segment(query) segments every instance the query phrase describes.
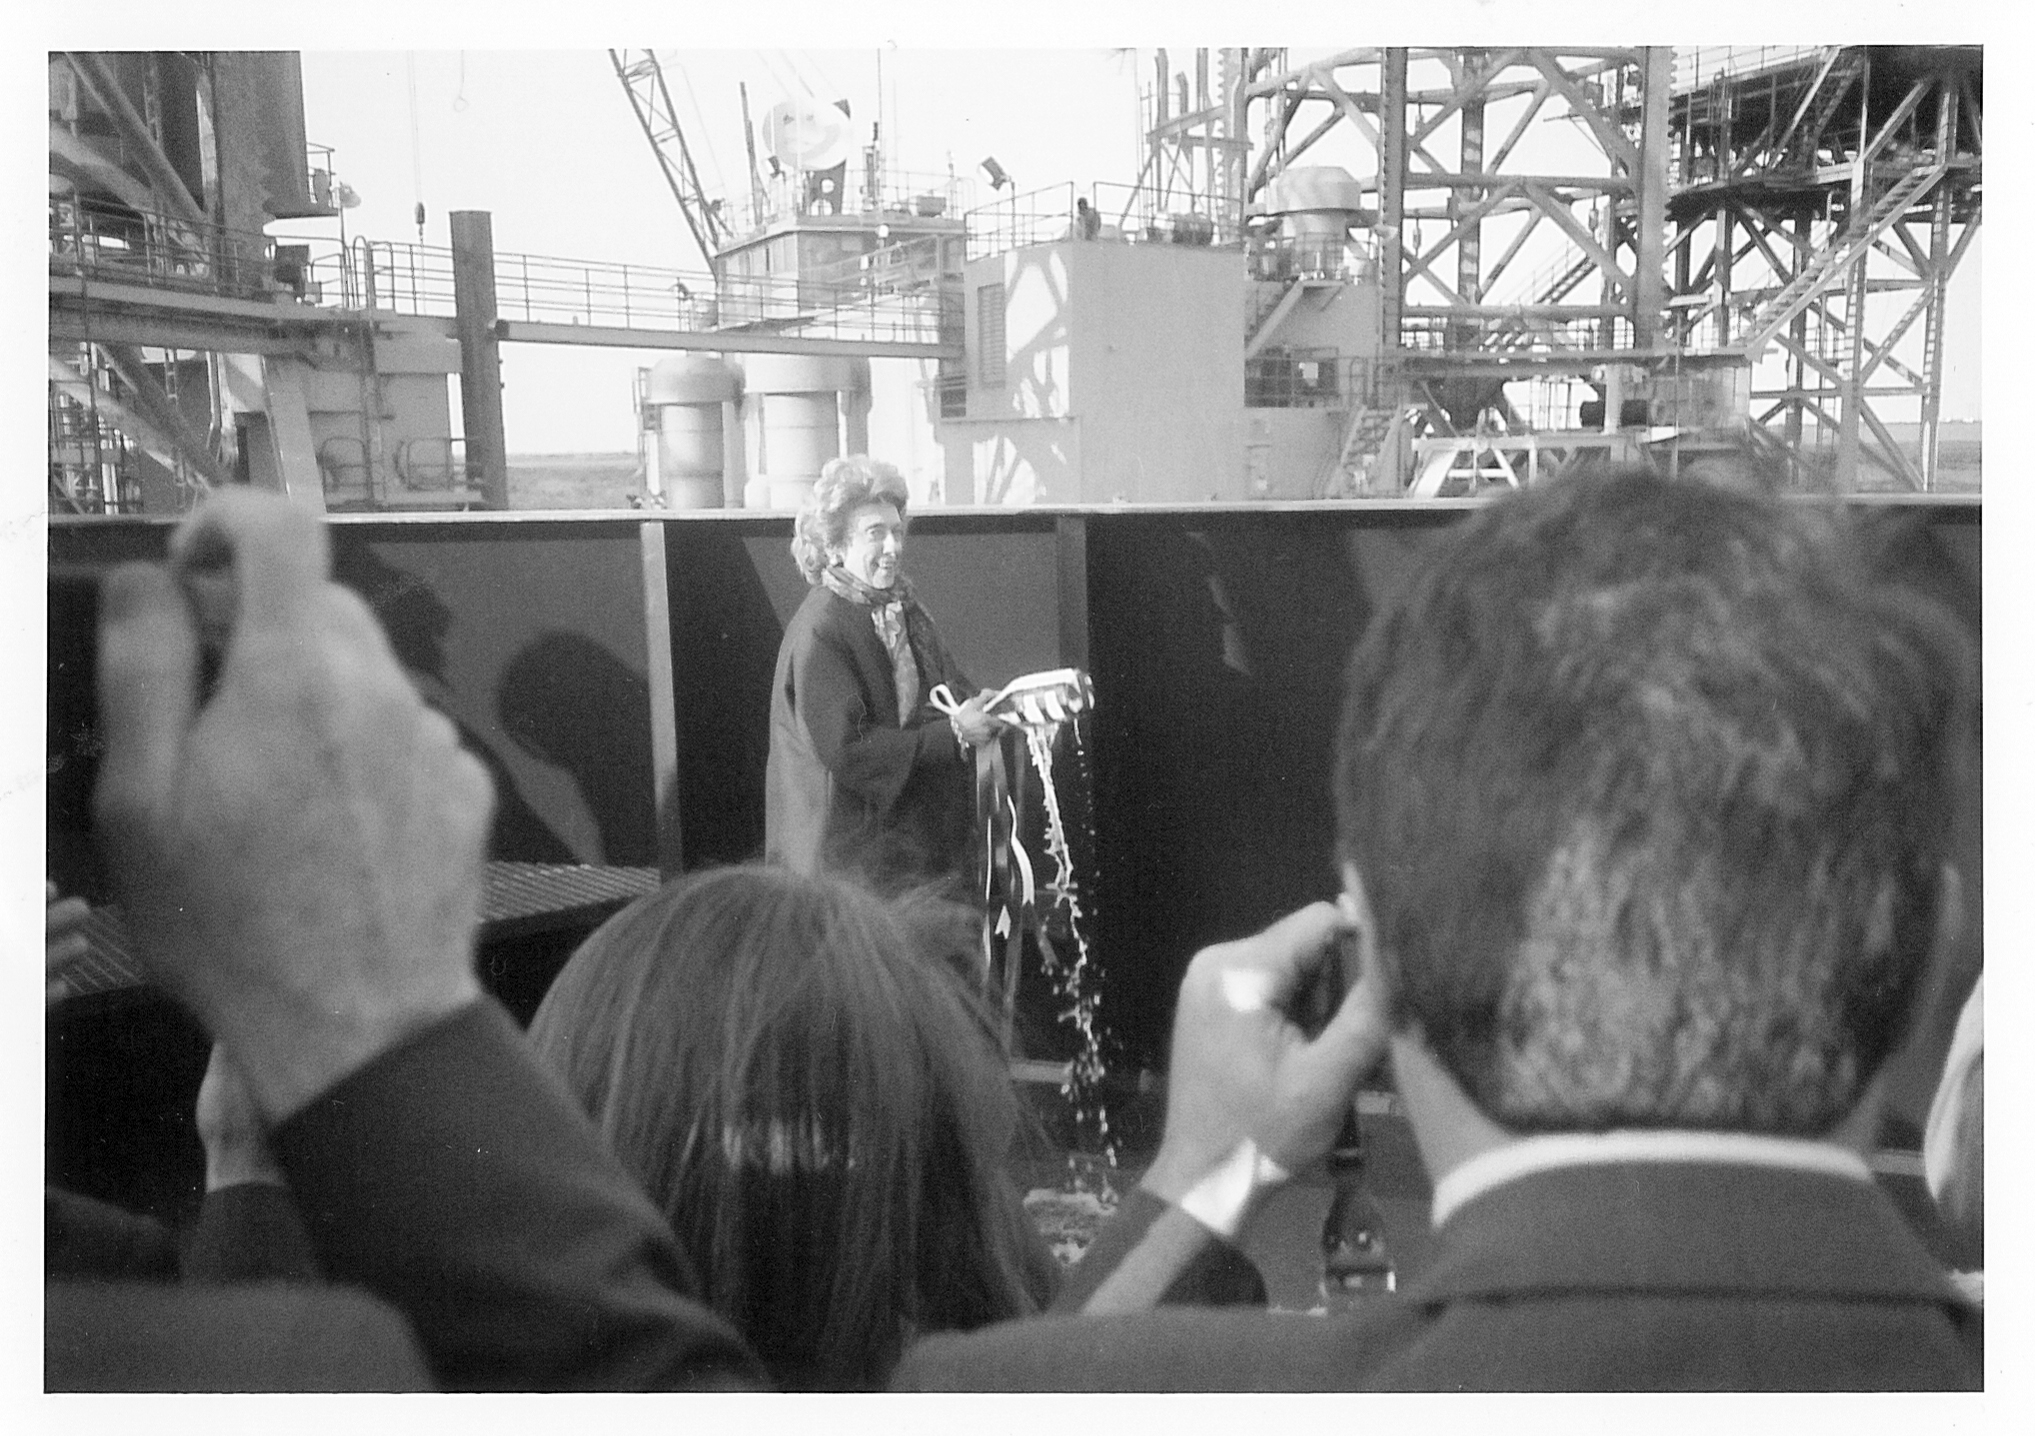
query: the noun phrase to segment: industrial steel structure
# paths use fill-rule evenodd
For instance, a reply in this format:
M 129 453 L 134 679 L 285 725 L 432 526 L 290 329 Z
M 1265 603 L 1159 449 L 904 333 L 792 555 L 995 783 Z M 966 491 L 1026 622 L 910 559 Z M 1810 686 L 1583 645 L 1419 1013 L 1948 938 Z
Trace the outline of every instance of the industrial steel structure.
M 1408 412 L 1429 453 L 1486 451 L 1507 473 L 1506 449 L 1543 448 L 1584 427 L 1674 429 L 1677 442 L 1749 421 L 1846 487 L 1858 485 L 1862 457 L 1917 489 L 1935 485 L 1945 285 L 1978 230 L 1982 197 L 1981 52 L 1975 47 L 1830 47 L 1701 50 L 1556 48 L 1358 49 L 1289 68 L 1281 51 L 1233 50 L 1217 68 L 1229 87 L 1186 116 L 1167 116 L 1162 90 L 1148 170 L 1177 175 L 1202 158 L 1213 206 L 1240 192 L 1247 214 L 1295 167 L 1337 147 L 1375 216 L 1381 303 L 1374 390 L 1351 408 L 1345 470 L 1371 458 L 1389 433 L 1378 414 Z M 1587 378 L 1596 395 L 1567 414 L 1522 413 L 1505 380 L 1559 374 Z M 1920 436 L 1913 453 L 1893 437 L 1880 408 L 1907 399 Z M 1252 125 L 1262 137 L 1238 188 L 1234 136 Z M 1384 489 L 1421 488 L 1436 472 L 1411 456 L 1412 472 L 1384 476 Z M 1546 143 L 1547 122 L 1562 121 L 1569 144 Z M 1901 344 L 1920 323 L 1920 344 L 1904 358 Z
M 1948 282 L 1979 231 L 1982 209 L 1982 56 L 1979 47 L 1824 47 L 1743 55 L 1697 50 L 1678 69 L 1669 122 L 1676 338 L 1685 351 L 1738 351 L 1761 364 L 1751 397 L 1754 421 L 1780 436 L 1791 454 L 1830 449 L 1840 483 L 1854 483 L 1860 462 L 1874 462 L 1917 489 L 1935 488 L 1944 362 L 1945 298 Z M 1917 424 L 1919 439 L 1912 453 L 1889 430 L 1889 413 Z
M 654 51 L 607 56 L 705 266 L 657 268 L 494 252 L 486 214 L 454 215 L 450 248 L 368 239 L 274 240 L 269 221 L 339 215 L 346 195 L 326 152 L 306 145 L 296 57 L 277 53 L 52 54 L 50 65 L 50 476 L 52 505 L 81 511 L 176 510 L 210 482 L 263 482 L 342 509 L 506 507 L 508 500 L 497 352 L 503 342 L 592 344 L 722 355 L 733 369 L 641 381 L 646 500 L 670 504 L 649 434 L 683 434 L 686 502 L 793 503 L 809 468 L 851 439 L 901 453 L 922 502 L 993 503 L 1432 497 L 1526 482 L 1560 463 L 1650 454 L 1668 463 L 1746 444 L 1773 451 L 1805 483 L 1928 490 L 1938 486 L 1947 284 L 1978 235 L 1982 211 L 1982 54 L 1976 46 L 1708 49 L 1590 47 L 1364 48 L 1301 61 L 1276 48 L 1154 53 L 1139 181 L 1003 192 L 976 208 L 965 180 L 888 175 L 874 128 L 860 149 L 845 104 L 775 104 L 753 129 L 746 195 L 705 194 Z M 678 403 L 725 405 L 722 421 L 659 412 Z M 723 480 L 715 482 L 701 435 L 724 434 Z M 448 405 L 450 375 L 462 376 L 459 423 Z

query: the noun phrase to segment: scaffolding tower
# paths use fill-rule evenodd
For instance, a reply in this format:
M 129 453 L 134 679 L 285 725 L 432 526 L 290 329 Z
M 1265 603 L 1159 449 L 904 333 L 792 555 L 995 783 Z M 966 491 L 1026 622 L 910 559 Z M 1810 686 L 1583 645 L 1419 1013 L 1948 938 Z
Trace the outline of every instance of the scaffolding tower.
M 1269 187 L 1294 168 L 1334 163 L 1350 170 L 1372 212 L 1381 305 L 1366 394 L 1352 399 L 1343 467 L 1385 473 L 1385 491 L 1403 492 L 1421 482 L 1411 449 L 1394 462 L 1393 435 L 1463 438 L 1473 431 L 1623 432 L 1676 454 L 1681 444 L 1728 429 L 1847 489 L 1884 480 L 1928 490 L 1936 482 L 1946 284 L 1978 232 L 1981 204 L 1981 52 L 1978 47 L 1796 47 L 1703 50 L 1662 47 L 1356 48 L 1296 64 L 1281 49 L 1222 50 L 1213 65 L 1217 88 L 1161 74 L 1148 106 L 1147 184 L 1193 184 L 1214 214 L 1234 195 L 1246 226 Z M 1530 380 L 1531 400 L 1506 395 L 1507 383 Z M 1912 443 L 1889 426 L 1912 421 Z
M 1743 353 L 1754 365 L 1751 418 L 1848 489 L 1869 481 L 1866 464 L 1910 488 L 1936 488 L 1944 361 L 1945 299 L 1949 280 L 1979 231 L 1982 211 L 1982 50 L 1978 47 L 1834 46 L 1686 51 L 1680 58 L 1670 108 L 1675 335 L 1685 349 Z M 1896 434 L 1894 424 L 1912 425 L 1912 439 Z

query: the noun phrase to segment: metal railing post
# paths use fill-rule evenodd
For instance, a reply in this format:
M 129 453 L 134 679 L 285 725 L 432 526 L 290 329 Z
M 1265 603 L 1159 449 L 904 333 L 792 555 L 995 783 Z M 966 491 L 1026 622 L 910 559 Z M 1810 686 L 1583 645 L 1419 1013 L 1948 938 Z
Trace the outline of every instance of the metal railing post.
M 499 343 L 495 330 L 498 311 L 490 214 L 482 211 L 456 211 L 451 214 L 456 315 L 462 356 L 461 387 L 464 428 L 471 471 L 469 478 L 481 490 L 486 506 L 502 510 L 508 507 L 505 441 L 502 412 Z

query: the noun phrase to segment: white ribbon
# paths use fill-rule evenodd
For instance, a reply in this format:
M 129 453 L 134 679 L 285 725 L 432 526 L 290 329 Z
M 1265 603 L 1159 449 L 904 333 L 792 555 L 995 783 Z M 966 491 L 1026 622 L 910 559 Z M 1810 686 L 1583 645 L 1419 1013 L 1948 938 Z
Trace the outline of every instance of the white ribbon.
M 942 683 L 933 687 L 928 694 L 928 702 L 944 715 L 952 719 L 957 715 L 963 705 L 955 697 L 948 684 Z
M 1018 727 L 1045 727 L 1067 721 L 1093 705 L 1093 688 L 1087 676 L 1078 669 L 1064 668 L 1019 677 L 988 697 L 982 706 L 987 717 Z M 953 719 L 963 705 L 945 683 L 933 687 L 927 699 L 941 713 Z

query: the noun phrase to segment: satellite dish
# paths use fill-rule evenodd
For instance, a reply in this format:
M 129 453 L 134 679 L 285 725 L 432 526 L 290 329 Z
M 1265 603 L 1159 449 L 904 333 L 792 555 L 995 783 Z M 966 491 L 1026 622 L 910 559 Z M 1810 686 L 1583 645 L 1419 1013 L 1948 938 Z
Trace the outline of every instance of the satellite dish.
M 761 126 L 766 152 L 789 167 L 811 170 L 830 169 L 846 162 L 853 146 L 849 118 L 836 107 L 816 105 L 808 101 L 785 101 L 774 106 L 766 113 Z

